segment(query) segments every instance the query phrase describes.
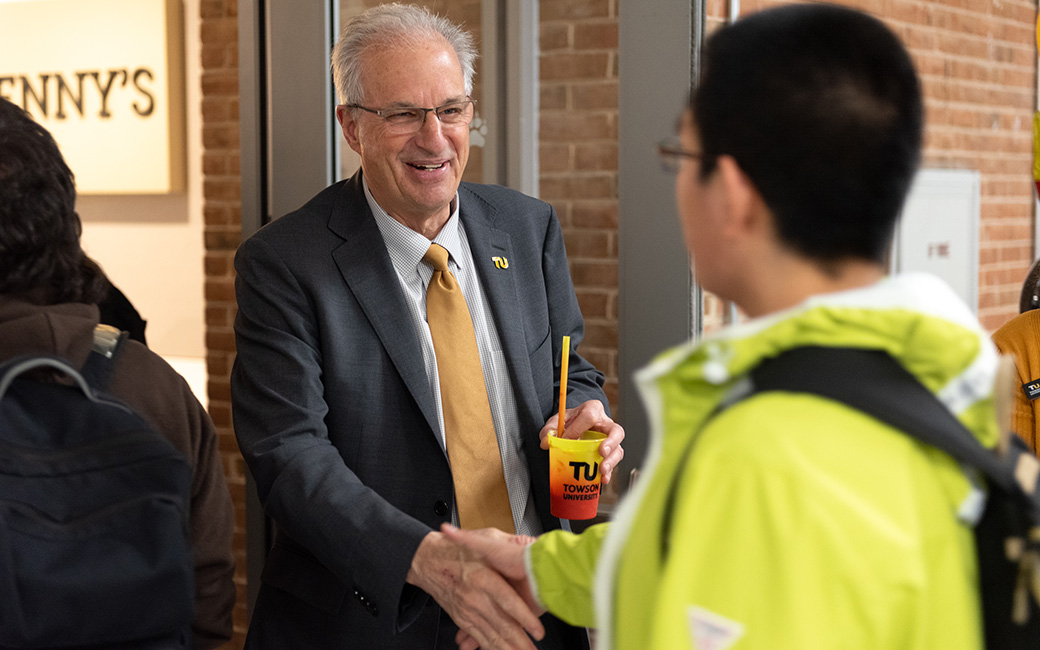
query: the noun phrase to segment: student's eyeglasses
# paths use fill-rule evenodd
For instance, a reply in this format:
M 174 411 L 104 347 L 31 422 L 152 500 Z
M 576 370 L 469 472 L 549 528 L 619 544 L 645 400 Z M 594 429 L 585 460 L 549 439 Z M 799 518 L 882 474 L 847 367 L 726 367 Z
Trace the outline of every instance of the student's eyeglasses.
M 704 160 L 705 156 L 702 152 L 694 152 L 683 149 L 677 139 L 673 138 L 660 142 L 656 147 L 656 151 L 663 169 L 670 173 L 677 173 L 680 167 L 680 163 L 682 159 Z
M 433 112 L 444 126 L 468 125 L 473 119 L 476 101 L 468 97 L 462 101 L 448 103 L 441 106 L 429 108 L 405 106 L 397 106 L 379 109 L 375 109 L 356 104 L 343 105 L 347 108 L 364 110 L 381 118 L 390 132 L 397 134 L 414 133 L 423 127 L 427 113 Z

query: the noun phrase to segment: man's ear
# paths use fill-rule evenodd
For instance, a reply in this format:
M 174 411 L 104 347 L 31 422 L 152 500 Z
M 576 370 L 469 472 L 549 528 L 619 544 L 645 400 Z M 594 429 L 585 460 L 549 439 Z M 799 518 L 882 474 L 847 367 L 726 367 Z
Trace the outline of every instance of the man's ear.
M 353 110 L 343 105 L 336 106 L 336 116 L 345 139 L 350 148 L 360 155 L 360 143 L 357 132 L 358 130 L 358 125 L 357 121 L 354 117 Z
M 759 225 L 761 210 L 764 205 L 760 194 L 754 184 L 732 156 L 721 154 L 716 163 L 722 186 L 726 198 L 727 224 L 730 228 L 744 230 Z

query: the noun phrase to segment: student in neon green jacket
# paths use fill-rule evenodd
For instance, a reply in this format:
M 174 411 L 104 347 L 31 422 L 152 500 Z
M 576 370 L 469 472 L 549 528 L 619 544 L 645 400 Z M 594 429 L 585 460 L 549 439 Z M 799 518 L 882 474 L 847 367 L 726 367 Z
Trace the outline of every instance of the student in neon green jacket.
M 612 521 L 578 534 L 550 532 L 529 545 L 496 531 L 447 531 L 482 554 L 534 602 L 573 624 L 598 627 L 597 650 L 830 650 L 973 650 L 981 647 L 980 605 L 971 524 L 979 514 L 979 493 L 952 458 L 839 403 L 807 395 L 767 393 L 744 400 L 705 423 L 721 399 L 759 362 L 793 346 L 828 345 L 886 350 L 912 372 L 988 445 L 998 437 L 992 398 L 998 356 L 970 310 L 939 279 L 919 273 L 886 278 L 886 252 L 896 219 L 919 160 L 923 117 L 919 82 L 905 48 L 881 22 L 850 9 L 818 4 L 788 6 L 759 12 L 719 31 L 709 40 L 701 83 L 680 121 L 679 142 L 662 146 L 661 154 L 677 166 L 676 195 L 697 279 L 705 288 L 736 303 L 748 318 L 744 323 L 662 355 L 636 376 L 651 418 L 652 444 L 640 478 Z M 475 647 L 470 639 L 460 638 L 463 650 Z

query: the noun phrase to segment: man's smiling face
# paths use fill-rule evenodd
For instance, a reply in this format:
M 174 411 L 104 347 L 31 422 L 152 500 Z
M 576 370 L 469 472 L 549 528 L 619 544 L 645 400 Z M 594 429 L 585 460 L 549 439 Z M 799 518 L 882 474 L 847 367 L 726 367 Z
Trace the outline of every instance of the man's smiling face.
M 363 172 L 374 198 L 391 216 L 414 229 L 435 224 L 437 231 L 449 215 L 449 206 L 455 195 L 467 163 L 469 150 L 469 124 L 443 125 L 432 111 L 427 113 L 422 126 L 413 133 L 396 134 L 390 132 L 381 117 L 358 109 L 356 118 L 350 110 L 341 107 L 338 113 L 347 143 L 360 155 Z M 456 55 L 446 40 L 438 36 L 414 44 L 375 48 L 364 53 L 362 80 L 365 107 L 378 110 L 397 107 L 435 107 L 466 99 L 464 76 Z

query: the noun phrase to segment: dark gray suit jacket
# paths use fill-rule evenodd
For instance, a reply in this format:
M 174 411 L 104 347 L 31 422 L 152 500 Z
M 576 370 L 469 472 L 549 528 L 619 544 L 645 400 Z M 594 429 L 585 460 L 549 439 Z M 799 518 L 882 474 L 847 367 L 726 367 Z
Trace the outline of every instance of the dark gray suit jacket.
M 300 209 L 264 227 L 242 244 L 236 257 L 238 314 L 235 325 L 237 352 L 231 383 L 234 425 L 240 448 L 254 477 L 266 513 L 277 523 L 278 535 L 266 563 L 250 630 L 249 648 L 434 648 L 440 609 L 432 599 L 404 581 L 421 538 L 449 520 L 454 492 L 450 469 L 438 441 L 435 401 L 401 287 L 363 192 L 360 173 L 323 191 Z M 571 282 L 560 226 L 552 206 L 505 188 L 463 183 L 459 190 L 461 218 L 501 342 L 518 408 L 535 503 L 546 531 L 560 526 L 549 510 L 547 453 L 539 448 L 538 431 L 557 407 L 562 337 L 569 334 L 575 347 L 583 340 L 583 322 Z M 574 406 L 588 399 L 605 400 L 602 375 L 576 353 L 569 359 L 568 402 Z M 492 257 L 505 257 L 508 268 L 498 268 Z

